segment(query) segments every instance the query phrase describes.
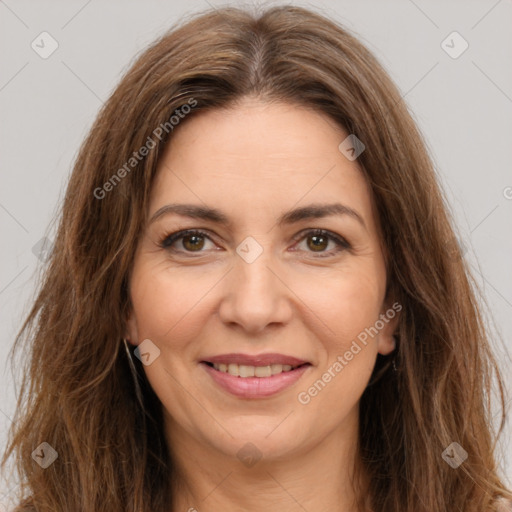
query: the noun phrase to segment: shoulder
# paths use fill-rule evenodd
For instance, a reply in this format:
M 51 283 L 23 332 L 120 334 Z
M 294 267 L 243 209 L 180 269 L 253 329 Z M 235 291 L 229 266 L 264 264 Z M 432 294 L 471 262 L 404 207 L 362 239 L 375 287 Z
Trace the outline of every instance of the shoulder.
M 26 498 L 17 505 L 12 511 L 13 512 L 37 512 L 35 506 L 31 497 L 27 498 Z
M 511 500 L 501 497 L 502 498 L 498 498 L 495 504 L 496 506 L 496 512 L 512 512 L 512 500 Z

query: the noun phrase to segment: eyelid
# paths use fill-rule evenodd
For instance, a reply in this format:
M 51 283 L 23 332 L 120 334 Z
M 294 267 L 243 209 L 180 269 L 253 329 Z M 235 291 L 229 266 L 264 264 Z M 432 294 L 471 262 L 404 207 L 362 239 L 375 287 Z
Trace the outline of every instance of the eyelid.
M 347 240 L 343 237 L 329 230 L 322 228 L 306 228 L 295 235 L 291 238 L 296 241 L 298 240 L 302 240 L 305 236 L 309 234 L 315 235 L 321 235 L 326 236 L 334 240 L 336 240 L 350 248 L 350 245 Z

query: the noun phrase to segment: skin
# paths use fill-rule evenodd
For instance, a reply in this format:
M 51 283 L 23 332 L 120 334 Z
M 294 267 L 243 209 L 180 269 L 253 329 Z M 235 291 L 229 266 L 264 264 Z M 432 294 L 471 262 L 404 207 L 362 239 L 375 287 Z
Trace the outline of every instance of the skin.
M 166 435 L 180 478 L 171 510 L 209 512 L 226 511 L 355 511 L 351 469 L 357 460 L 358 402 L 369 380 L 378 353 L 388 355 L 396 348 L 392 335 L 399 315 L 387 323 L 306 406 L 298 401 L 298 393 L 307 391 L 350 346 L 360 333 L 377 321 L 394 302 L 385 297 L 386 271 L 372 196 L 357 162 L 348 160 L 337 147 L 349 135 L 323 114 L 297 106 L 248 98 L 232 109 L 204 112 L 179 125 L 162 157 L 151 193 L 148 219 L 161 207 L 170 203 L 189 203 L 221 209 L 232 222 L 228 226 L 172 214 L 164 215 L 146 227 L 135 256 L 130 282 L 132 307 L 125 336 L 134 346 L 149 338 L 161 352 L 144 370 L 151 385 L 163 405 Z M 221 389 L 199 363 L 209 356 L 234 352 L 257 354 L 275 352 L 294 356 L 312 363 L 304 375 L 291 387 L 266 399 L 240 399 Z M 365 226 L 349 215 L 336 215 L 280 226 L 275 223 L 283 212 L 312 203 L 340 202 L 359 212 Z M 211 237 L 199 239 L 199 248 L 181 238 L 174 243 L 175 252 L 158 245 L 168 234 L 185 229 L 202 229 Z M 312 228 L 324 228 L 346 239 L 352 248 L 337 251 L 335 241 L 321 238 L 319 250 L 306 233 L 296 241 L 293 236 Z M 235 250 L 248 235 L 254 238 L 264 251 L 253 263 L 247 263 Z M 249 441 L 262 457 L 252 468 L 242 464 L 236 453 Z

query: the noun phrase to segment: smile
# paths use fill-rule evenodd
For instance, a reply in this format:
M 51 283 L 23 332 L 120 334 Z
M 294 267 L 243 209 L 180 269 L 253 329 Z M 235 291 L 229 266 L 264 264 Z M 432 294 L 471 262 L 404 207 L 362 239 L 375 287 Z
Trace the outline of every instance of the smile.
M 212 363 L 203 361 L 199 366 L 203 367 L 215 383 L 220 388 L 239 398 L 250 399 L 265 398 L 278 394 L 296 383 L 308 369 L 313 366 L 309 363 L 304 363 L 295 367 L 290 365 L 274 364 L 263 366 L 240 365 L 235 363 Z
M 235 363 L 228 364 L 224 363 L 216 364 L 218 363 L 206 363 L 212 365 L 217 370 L 224 373 L 228 373 L 233 376 L 242 378 L 255 377 L 261 378 L 266 377 L 270 377 L 285 372 L 289 372 L 303 365 L 290 366 L 292 365 L 274 364 L 263 366 L 240 365 Z

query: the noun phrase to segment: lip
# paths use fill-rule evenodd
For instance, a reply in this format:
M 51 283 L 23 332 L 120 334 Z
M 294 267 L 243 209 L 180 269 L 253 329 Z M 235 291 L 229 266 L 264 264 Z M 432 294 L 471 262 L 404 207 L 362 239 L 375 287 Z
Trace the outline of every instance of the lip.
M 229 354 L 225 354 L 203 358 L 202 362 L 233 364 L 252 366 L 265 366 L 273 364 L 281 364 L 283 365 L 298 366 L 309 362 L 295 357 L 285 355 L 276 353 L 268 353 L 256 355 L 250 355 L 239 353 L 231 353 Z
M 215 369 L 207 364 L 203 360 L 200 364 L 216 383 L 224 390 L 239 398 L 252 399 L 264 398 L 272 396 L 290 387 L 298 381 L 302 376 L 312 365 L 308 363 L 295 369 L 268 377 L 248 377 L 244 378 L 235 376 L 229 374 Z M 279 365 L 284 363 L 275 363 Z

